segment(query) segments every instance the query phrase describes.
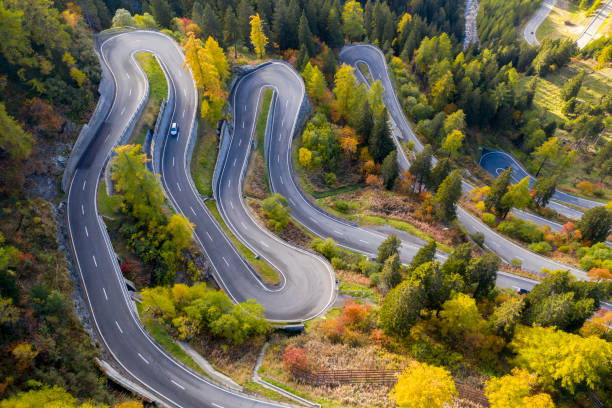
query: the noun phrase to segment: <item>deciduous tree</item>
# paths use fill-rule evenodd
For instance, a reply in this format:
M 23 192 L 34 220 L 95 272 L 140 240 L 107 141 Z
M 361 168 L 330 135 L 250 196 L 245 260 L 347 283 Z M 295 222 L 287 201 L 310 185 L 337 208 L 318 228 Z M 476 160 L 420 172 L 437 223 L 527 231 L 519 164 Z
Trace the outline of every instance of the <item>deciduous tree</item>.
M 250 16 L 250 26 L 251 24 L 250 39 L 252 44 L 255 50 L 256 55 L 262 59 L 265 54 L 265 48 L 268 43 L 268 37 L 264 34 L 262 22 L 258 13 L 254 15 Z
M 399 240 L 395 234 L 390 234 L 387 239 L 380 244 L 378 248 L 378 252 L 377 261 L 381 263 L 385 262 L 388 258 L 396 254 L 399 254 L 398 250 L 401 244 L 401 240 Z
M 526 370 L 522 369 L 513 369 L 512 374 L 490 379 L 486 384 L 485 390 L 485 394 L 491 404 L 491 408 L 530 408 L 534 407 L 541 408 L 554 408 L 555 406 L 549 394 L 543 393 L 533 393 L 538 386 L 537 377 Z
M 342 30 L 349 41 L 359 41 L 365 33 L 363 11 L 361 4 L 357 1 L 352 0 L 345 3 L 342 14 Z
M 409 368 L 405 370 L 399 378 L 390 396 L 394 399 L 397 405 L 402 408 L 441 408 L 452 403 L 453 397 L 457 394 L 455 385 L 450 373 L 446 369 L 414 361 Z
M 266 218 L 271 227 L 275 229 L 278 232 L 285 228 L 289 222 L 289 218 L 290 208 L 286 198 L 281 195 L 276 193 L 262 201 L 262 207 Z

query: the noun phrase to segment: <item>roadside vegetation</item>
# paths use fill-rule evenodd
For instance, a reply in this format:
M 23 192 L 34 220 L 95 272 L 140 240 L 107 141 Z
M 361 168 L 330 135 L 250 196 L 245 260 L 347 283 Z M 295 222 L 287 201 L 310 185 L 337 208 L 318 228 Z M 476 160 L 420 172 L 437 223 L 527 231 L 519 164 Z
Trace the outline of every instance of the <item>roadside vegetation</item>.
M 162 99 L 167 98 L 168 90 L 167 82 L 164 74 L 156 58 L 151 53 L 138 53 L 135 57 L 141 67 L 147 76 L 149 87 L 149 98 L 143 111 L 142 114 L 135 124 L 133 132 L 129 142 L 132 144 L 137 144 L 144 145 L 145 138 L 148 130 L 153 131 L 160 110 Z

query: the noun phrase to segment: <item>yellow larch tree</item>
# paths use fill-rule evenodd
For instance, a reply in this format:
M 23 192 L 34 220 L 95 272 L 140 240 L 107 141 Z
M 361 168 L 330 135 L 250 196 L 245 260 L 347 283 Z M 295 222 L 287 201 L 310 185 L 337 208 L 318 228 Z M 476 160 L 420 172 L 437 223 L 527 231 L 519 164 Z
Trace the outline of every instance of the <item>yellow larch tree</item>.
M 259 59 L 265 55 L 265 47 L 268 43 L 268 39 L 263 30 L 262 21 L 258 13 L 257 14 L 250 16 L 251 33 L 250 36 L 251 42 Z

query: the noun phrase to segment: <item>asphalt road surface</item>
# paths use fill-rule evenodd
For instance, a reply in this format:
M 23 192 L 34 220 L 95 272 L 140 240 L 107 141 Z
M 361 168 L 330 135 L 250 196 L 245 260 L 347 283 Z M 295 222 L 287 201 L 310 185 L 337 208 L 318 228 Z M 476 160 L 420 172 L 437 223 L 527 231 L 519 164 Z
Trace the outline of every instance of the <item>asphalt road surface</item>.
M 492 175 L 496 177 L 507 168 L 512 168 L 513 172 L 512 177 L 514 184 L 526 177 L 530 177 L 530 187 L 535 182 L 535 178 L 528 174 L 526 170 L 522 167 L 520 163 L 507 153 L 502 151 L 490 151 L 484 153 L 480 159 L 479 164 Z M 557 190 L 551 199 L 558 201 L 589 209 L 606 204 L 596 201 L 587 199 L 562 192 Z M 571 218 L 580 219 L 583 213 L 575 209 L 559 205 L 552 202 L 551 208 Z
M 242 407 L 280 407 L 280 404 L 256 400 L 252 397 L 225 389 L 189 369 L 185 368 L 154 342 L 141 326 L 124 284 L 118 264 L 105 228 L 98 215 L 96 200 L 98 182 L 106 159 L 123 132 L 145 94 L 147 79 L 132 57 L 139 50 L 153 51 L 160 59 L 169 78 L 169 84 L 177 94 L 175 112 L 182 129 L 189 129 L 197 110 L 194 86 L 189 74 L 182 69 L 184 57 L 173 40 L 159 33 L 140 31 L 134 31 L 101 38 L 102 45 L 99 49 L 102 61 L 112 72 L 116 89 L 112 108 L 76 170 L 69 188 L 67 202 L 67 213 L 69 230 L 74 253 L 96 329 L 109 352 L 134 381 L 156 395 L 163 405 L 174 407 L 204 407 L 219 408 Z M 184 142 L 185 137 L 175 142 Z
M 538 28 L 541 24 L 548 16 L 552 9 L 556 4 L 556 0 L 544 0 L 542 4 L 538 10 L 534 14 L 527 23 L 524 29 L 523 35 L 525 39 L 530 45 L 535 46 L 540 44 L 536 37 L 536 33 Z
M 585 30 L 576 41 L 579 49 L 583 49 L 590 41 L 594 39 L 600 27 L 612 12 L 612 0 L 608 0 L 600 9 L 593 19 L 590 21 Z

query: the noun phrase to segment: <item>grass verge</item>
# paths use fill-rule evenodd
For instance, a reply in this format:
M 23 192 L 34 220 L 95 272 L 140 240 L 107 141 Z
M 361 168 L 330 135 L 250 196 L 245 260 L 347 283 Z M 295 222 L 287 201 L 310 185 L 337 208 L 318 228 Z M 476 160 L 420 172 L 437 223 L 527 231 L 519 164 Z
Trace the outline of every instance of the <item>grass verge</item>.
M 255 132 L 255 138 L 257 145 L 255 154 L 259 154 L 261 156 L 261 160 L 264 166 L 264 183 L 268 191 L 270 191 L 269 184 L 267 166 L 265 160 L 265 134 L 269 110 L 274 89 L 268 88 L 264 90 L 258 114 Z
M 205 120 L 200 117 L 198 127 L 198 134 L 191 164 L 191 172 L 196 188 L 201 195 L 209 197 L 213 195 L 212 186 L 212 181 L 217 158 L 218 147 L 216 130 Z
M 266 263 L 264 260 L 255 258 L 255 254 L 240 242 L 232 233 L 224 222 L 218 210 L 215 202 L 211 200 L 207 200 L 206 205 L 219 224 L 223 229 L 225 233 L 244 257 L 253 267 L 258 274 L 267 284 L 276 285 L 280 283 L 280 277 L 276 270 Z
M 156 58 L 150 53 L 138 53 L 135 57 L 147 76 L 149 87 L 149 98 L 142 114 L 136 123 L 132 134 L 129 143 L 143 145 L 147 131 L 153 128 L 158 115 L 162 99 L 166 97 L 168 93 L 168 88 L 166 78 Z

